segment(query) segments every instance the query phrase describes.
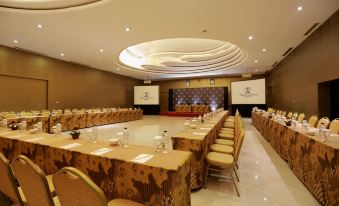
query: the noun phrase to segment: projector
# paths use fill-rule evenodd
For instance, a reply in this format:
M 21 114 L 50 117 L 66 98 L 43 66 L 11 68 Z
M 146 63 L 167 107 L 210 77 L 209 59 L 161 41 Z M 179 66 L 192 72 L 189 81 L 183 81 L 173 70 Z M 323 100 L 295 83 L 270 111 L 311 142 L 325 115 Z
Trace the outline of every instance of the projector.
M 144 84 L 151 84 L 152 83 L 151 80 L 144 80 Z

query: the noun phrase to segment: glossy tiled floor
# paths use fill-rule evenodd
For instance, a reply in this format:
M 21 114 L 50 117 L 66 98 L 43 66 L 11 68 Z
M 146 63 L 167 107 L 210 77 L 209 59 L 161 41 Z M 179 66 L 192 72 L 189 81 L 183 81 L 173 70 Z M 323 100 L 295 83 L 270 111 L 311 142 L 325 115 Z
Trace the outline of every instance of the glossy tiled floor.
M 246 134 L 239 160 L 239 167 L 238 172 L 240 180 L 238 184 L 241 197 L 237 197 L 234 189 L 232 183 L 225 179 L 221 179 L 217 177 L 209 177 L 206 189 L 202 189 L 192 193 L 192 206 L 241 206 L 245 205 L 256 206 L 268 205 L 273 206 L 312 206 L 319 205 L 310 193 L 297 178 L 286 164 L 252 125 L 250 119 L 244 119 Z M 167 130 L 170 136 L 175 133 L 184 128 L 183 124 L 186 118 L 176 117 L 150 116 L 144 116 L 143 120 L 128 122 L 99 127 L 99 139 L 105 140 L 114 137 L 116 133 L 122 131 L 123 127 L 128 127 L 130 134 L 130 143 L 132 144 L 153 146 L 153 137 L 162 133 L 163 130 Z

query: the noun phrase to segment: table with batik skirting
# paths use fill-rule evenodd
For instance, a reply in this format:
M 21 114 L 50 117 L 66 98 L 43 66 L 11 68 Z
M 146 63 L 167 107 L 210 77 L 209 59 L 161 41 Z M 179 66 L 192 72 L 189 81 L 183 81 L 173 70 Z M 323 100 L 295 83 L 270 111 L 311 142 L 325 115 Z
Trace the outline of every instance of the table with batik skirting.
M 111 147 L 108 141 L 99 141 L 95 144 L 91 143 L 87 140 L 83 139 L 73 140 L 69 137 L 56 137 L 52 134 L 43 133 L 38 135 L 28 134 L 22 131 L 12 131 L 0 130 L 0 151 L 11 161 L 17 155 L 22 154 L 28 157 L 42 169 L 47 174 L 53 174 L 65 166 L 71 166 L 80 170 L 90 177 L 104 192 L 107 199 L 122 198 L 129 199 L 150 206 L 191 206 L 191 201 L 190 186 L 191 156 L 190 152 L 172 150 L 167 154 L 159 153 L 155 152 L 155 148 L 131 145 L 127 148 L 121 147 Z M 129 161 L 141 154 L 150 154 L 155 156 L 144 163 L 134 163 Z M 94 155 L 90 153 L 103 147 L 114 149 L 111 151 L 101 155 Z M 80 146 L 67 149 L 63 149 L 60 147 L 73 143 L 80 143 Z M 27 141 L 37 137 L 41 137 L 45 138 L 34 141 Z
M 179 132 L 179 133 L 172 136 L 172 141 L 173 149 L 177 150 L 188 151 L 192 152 L 193 156 L 191 166 L 191 189 L 196 190 L 202 188 L 205 182 L 206 174 L 207 170 L 206 157 L 210 149 L 210 147 L 214 142 L 217 136 L 218 132 L 222 126 L 227 117 L 228 113 L 227 111 L 221 113 L 216 117 L 209 121 L 207 121 L 203 124 L 198 125 L 197 129 L 190 129 L 186 131 Z
M 252 123 L 272 146 L 281 157 L 283 159 L 289 164 L 289 166 L 294 173 L 308 189 L 319 202 L 321 205 L 338 206 L 339 204 L 339 136 L 335 137 L 335 136 L 328 137 L 328 141 L 324 142 L 319 141 L 318 136 L 310 136 L 303 133 L 303 131 L 298 129 L 289 127 L 279 122 L 268 118 L 257 112 L 252 112 Z

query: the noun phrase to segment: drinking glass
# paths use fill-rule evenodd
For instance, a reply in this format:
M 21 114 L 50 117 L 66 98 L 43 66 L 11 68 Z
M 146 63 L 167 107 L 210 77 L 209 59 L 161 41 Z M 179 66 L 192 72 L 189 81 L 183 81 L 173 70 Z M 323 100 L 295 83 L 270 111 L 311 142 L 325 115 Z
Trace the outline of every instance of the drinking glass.
M 154 141 L 156 148 L 156 152 L 160 152 L 162 147 L 162 136 L 156 136 L 154 137 Z

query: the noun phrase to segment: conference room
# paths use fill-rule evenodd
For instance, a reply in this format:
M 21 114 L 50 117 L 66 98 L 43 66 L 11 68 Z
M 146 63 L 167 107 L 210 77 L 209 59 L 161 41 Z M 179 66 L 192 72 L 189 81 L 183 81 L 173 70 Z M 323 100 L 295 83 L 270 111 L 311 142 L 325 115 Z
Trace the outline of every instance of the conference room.
M 315 1 L 258 0 L 223 1 L 174 1 L 52 0 L 0 0 L 0 206 L 234 206 L 339 206 L 339 0 Z

